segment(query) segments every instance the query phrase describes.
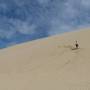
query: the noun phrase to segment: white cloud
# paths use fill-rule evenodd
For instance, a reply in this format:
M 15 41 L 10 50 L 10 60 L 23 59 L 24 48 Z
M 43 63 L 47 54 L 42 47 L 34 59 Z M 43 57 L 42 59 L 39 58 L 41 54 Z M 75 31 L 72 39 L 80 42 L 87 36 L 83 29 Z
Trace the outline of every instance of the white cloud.
M 20 7 L 22 8 L 18 10 L 18 8 L 16 11 L 17 14 L 15 15 L 21 15 L 21 14 L 18 14 L 18 12 L 22 12 L 22 15 L 22 17 L 24 12 L 24 11 L 19 11 L 19 10 L 23 10 L 23 7 L 26 12 L 25 12 L 28 17 L 24 17 L 26 18 L 26 21 L 23 21 L 18 18 L 17 19 L 15 18 L 11 18 L 11 19 L 6 16 L 4 16 L 4 19 L 3 17 L 1 21 L 0 25 L 1 23 L 0 32 L 0 37 L 6 38 L 9 39 L 16 35 L 16 32 L 18 32 L 22 34 L 29 35 L 36 33 L 37 26 L 38 27 L 40 26 L 49 26 L 49 28 L 47 27 L 48 33 L 50 35 L 52 35 L 65 32 L 65 31 L 69 31 L 77 27 L 81 27 L 81 26 L 85 27 L 85 23 L 89 22 L 90 20 L 89 21 L 89 16 L 88 9 L 90 9 L 90 0 L 37 0 L 42 6 L 46 6 L 41 9 L 37 7 L 34 7 L 32 3 L 30 5 L 31 10 L 32 9 L 30 14 L 25 6 L 24 8 L 24 5 L 24 4 L 30 2 L 26 0 L 13 0 L 17 6 L 18 7 L 16 8 Z M 9 6 L 5 4 L 0 4 L 0 10 L 4 11 L 4 9 L 6 13 L 7 9 L 11 9 L 7 7 Z M 38 16 L 35 16 L 35 20 L 33 15 L 36 15 Z M 45 27 L 41 28 L 45 30 Z M 15 42 L 11 43 L 11 45 L 15 44 L 13 43 Z M 28 24 L 31 23 L 32 23 L 33 21 L 33 24 Z M 80 25 L 80 23 L 82 24 L 84 25 Z M 32 1 L 30 0 L 30 1 L 31 3 Z M 45 7 L 48 6 L 48 8 Z M 86 12 L 87 12 L 87 14 L 85 14 Z M 29 10 L 29 5 L 28 8 Z M 7 25 L 10 24 L 12 25 Z M 87 11 L 85 12 L 83 11 Z M 75 19 L 75 23 L 74 21 Z M 5 29 L 4 27 L 5 25 Z M 32 20 L 29 20 L 30 19 Z M 83 19 L 85 20 L 82 20 Z M 43 33 L 43 30 L 42 31 Z
M 16 35 L 16 32 L 18 32 L 22 34 L 29 35 L 31 35 L 37 32 L 36 31 L 37 26 L 35 24 L 31 24 L 31 25 L 26 21 L 27 22 L 23 21 L 14 19 L 8 19 L 10 20 L 6 19 L 4 20 L 7 21 L 5 20 L 9 21 L 5 23 L 5 22 L 1 22 L 0 25 L 1 23 L 0 28 L 0 36 L 1 38 L 5 38 L 9 39 L 14 38 L 12 37 Z M 4 25 L 6 26 L 3 26 Z
M 63 10 L 63 17 L 66 17 L 68 19 L 69 18 L 73 18 L 77 16 L 78 15 L 78 11 L 74 6 L 73 8 L 73 3 L 69 1 L 68 1 L 64 4 L 65 6 Z
M 72 25 L 70 24 L 68 24 L 64 22 L 59 21 L 58 19 L 54 19 L 53 21 L 52 19 L 50 31 L 48 33 L 49 35 L 53 35 L 61 33 L 71 31 L 69 30 L 73 29 Z
M 76 23 L 72 23 L 74 22 L 72 20 L 77 17 L 79 12 L 78 11 L 75 7 L 73 7 L 74 2 L 70 0 L 66 1 L 68 2 L 65 2 L 61 11 L 59 9 L 58 11 L 57 15 L 58 13 L 58 17 L 55 16 L 55 18 L 54 16 L 50 22 L 51 24 L 51 28 L 48 33 L 50 35 L 52 35 L 65 32 L 66 30 L 66 32 L 69 31 L 75 27 L 72 25 Z M 62 7 L 60 5 L 56 7 Z
M 29 25 L 27 22 L 23 22 L 21 23 L 17 26 L 15 27 L 17 27 L 19 32 L 23 34 L 31 34 L 35 33 L 36 25 L 32 24 L 33 25 Z
M 26 21 L 17 20 L 15 19 L 16 20 L 12 19 L 11 20 L 10 22 L 13 24 L 13 28 L 16 32 L 17 31 L 22 34 L 34 34 L 36 31 L 37 25 L 33 24 L 30 24 Z
M 81 0 L 81 4 L 86 8 L 90 8 L 90 0 Z
M 66 32 L 69 31 L 74 30 L 81 27 L 81 26 L 86 27 L 86 23 L 87 25 L 89 20 L 90 22 L 88 14 L 88 12 L 86 16 L 85 12 L 86 13 L 84 10 L 85 8 L 86 10 L 90 9 L 90 0 L 68 0 L 61 6 L 63 7 L 59 6 L 56 7 L 60 7 L 63 9 L 57 11 L 59 12 L 57 13 L 58 17 L 53 17 L 51 23 L 51 28 L 49 32 L 48 31 L 49 35 L 52 35 L 65 32 L 66 30 Z M 84 17 L 86 17 L 82 19 L 85 19 L 87 16 L 88 19 L 85 21 L 81 20 L 83 21 L 80 21 L 82 17 L 82 16 Z M 82 14 L 81 13 L 81 12 L 85 14 L 85 16 Z M 86 8 L 87 6 L 88 8 L 89 9 Z M 57 3 L 56 5 L 58 5 Z

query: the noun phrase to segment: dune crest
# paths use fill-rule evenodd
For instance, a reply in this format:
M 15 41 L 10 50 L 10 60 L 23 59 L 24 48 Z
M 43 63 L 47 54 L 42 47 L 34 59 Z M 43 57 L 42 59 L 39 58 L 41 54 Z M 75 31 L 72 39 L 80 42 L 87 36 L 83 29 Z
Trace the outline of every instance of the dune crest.
M 87 30 L 81 30 L 77 32 L 73 32 L 62 34 L 64 35 L 59 35 L 44 39 L 38 40 L 31 42 L 26 43 L 14 46 L 0 51 L 0 90 L 89 90 L 90 88 L 90 71 L 89 73 L 90 65 L 90 40 L 89 42 L 90 35 L 90 31 L 89 29 Z M 79 49 L 73 50 L 75 47 L 75 40 L 77 40 L 80 46 Z

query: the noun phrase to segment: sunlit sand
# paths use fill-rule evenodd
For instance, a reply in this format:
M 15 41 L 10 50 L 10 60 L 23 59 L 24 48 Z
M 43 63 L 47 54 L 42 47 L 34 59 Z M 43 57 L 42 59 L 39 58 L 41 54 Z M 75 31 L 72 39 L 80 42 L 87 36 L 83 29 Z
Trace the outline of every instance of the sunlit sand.
M 58 35 L 43 39 L 39 40 L 36 40 L 32 42 L 25 43 L 4 49 L 1 49 L 0 54 L 0 90 L 90 90 L 90 39 L 90 31 L 89 29 L 87 30 L 82 30 L 75 32 L 66 33 L 61 35 Z M 75 41 L 77 40 L 79 44 L 79 48 L 77 50 L 75 47 Z

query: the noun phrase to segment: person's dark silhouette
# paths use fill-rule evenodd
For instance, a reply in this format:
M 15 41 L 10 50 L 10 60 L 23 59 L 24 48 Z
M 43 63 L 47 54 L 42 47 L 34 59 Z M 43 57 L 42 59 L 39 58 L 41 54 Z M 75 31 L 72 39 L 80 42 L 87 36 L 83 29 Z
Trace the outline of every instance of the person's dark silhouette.
M 79 47 L 79 43 L 78 45 L 77 40 L 75 44 L 76 48 L 77 50 Z

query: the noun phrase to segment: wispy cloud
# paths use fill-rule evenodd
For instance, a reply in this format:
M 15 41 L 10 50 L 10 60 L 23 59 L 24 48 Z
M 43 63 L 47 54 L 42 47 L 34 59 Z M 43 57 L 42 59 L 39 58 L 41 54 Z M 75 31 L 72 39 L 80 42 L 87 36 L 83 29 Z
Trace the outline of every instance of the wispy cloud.
M 68 23 L 63 22 L 56 19 L 57 20 L 53 20 L 51 23 L 52 26 L 51 27 L 48 33 L 49 35 L 53 35 L 62 33 L 70 31 L 74 29 L 73 25 Z
M 5 46 L 16 44 L 18 42 L 29 40 L 37 39 L 39 38 L 48 36 L 65 32 L 77 29 L 78 28 L 86 27 L 90 25 L 90 0 L 6 0 L 8 1 L 1 0 L 0 3 L 0 44 L 4 45 Z
M 81 4 L 82 4 L 84 8 L 90 8 L 90 0 L 81 0 Z
M 18 32 L 22 34 L 30 34 L 28 35 L 34 34 L 37 27 L 35 24 L 28 24 L 30 23 L 26 21 L 16 20 L 12 20 L 13 28 Z
M 64 3 L 61 3 L 63 4 L 56 7 L 61 8 L 63 9 L 58 10 L 59 9 L 55 9 L 57 10 L 57 14 L 59 16 L 55 17 L 55 15 L 50 22 L 51 22 L 51 28 L 49 34 L 52 35 L 60 33 L 69 31 L 74 30 L 81 27 L 81 28 L 83 27 L 87 27 L 87 24 L 89 27 L 90 23 L 90 19 L 89 15 L 90 17 L 90 11 L 89 13 L 90 9 L 90 1 L 88 0 L 69 0 L 65 1 Z M 56 5 L 58 5 L 57 3 Z

